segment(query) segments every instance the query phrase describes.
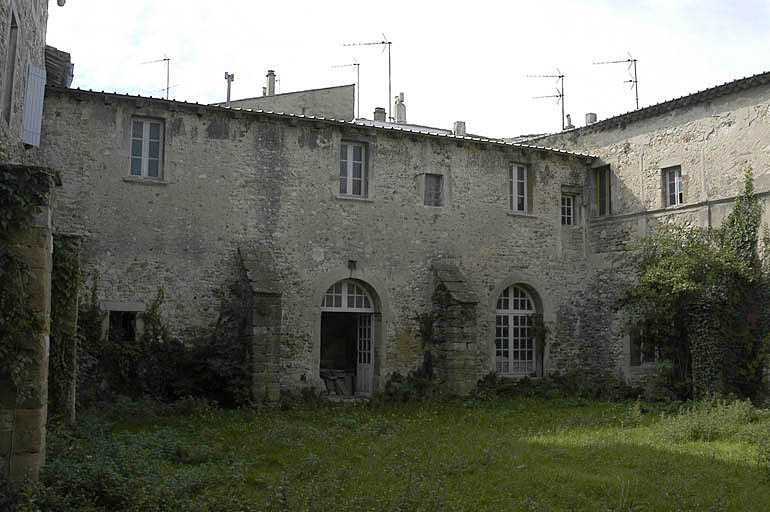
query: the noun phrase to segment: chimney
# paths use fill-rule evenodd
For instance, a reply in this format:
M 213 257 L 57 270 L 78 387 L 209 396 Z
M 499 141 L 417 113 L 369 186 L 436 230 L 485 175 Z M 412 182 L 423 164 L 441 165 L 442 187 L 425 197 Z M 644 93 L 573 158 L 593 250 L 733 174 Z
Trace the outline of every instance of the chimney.
M 267 75 L 267 96 L 271 96 L 275 95 L 275 74 L 274 70 L 268 70 Z
M 404 94 L 402 91 L 395 99 L 394 108 L 396 116 L 395 122 L 399 124 L 406 124 L 406 107 L 404 101 Z
M 386 112 L 385 108 L 381 107 L 376 107 L 374 113 L 374 120 L 377 121 L 383 121 L 383 123 L 386 119 Z
M 564 129 L 564 130 L 568 130 L 576 128 L 574 127 L 576 126 L 572 125 L 571 119 L 571 115 L 570 114 L 566 114 L 566 125 Z
M 454 123 L 453 132 L 455 136 L 466 136 L 466 125 L 464 121 L 455 121 Z
M 592 124 L 597 122 L 597 114 L 595 113 L 586 113 L 585 118 L 585 124 L 588 125 Z
M 263 86 L 262 89 L 263 96 L 267 96 L 267 87 Z

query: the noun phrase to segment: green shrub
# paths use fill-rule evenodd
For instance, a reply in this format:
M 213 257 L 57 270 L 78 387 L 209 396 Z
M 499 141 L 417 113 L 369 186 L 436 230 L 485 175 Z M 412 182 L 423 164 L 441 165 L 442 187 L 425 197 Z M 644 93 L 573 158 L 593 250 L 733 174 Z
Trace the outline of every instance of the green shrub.
M 747 400 L 728 400 L 712 395 L 679 410 L 678 414 L 663 419 L 659 426 L 665 440 L 676 443 L 698 441 L 712 441 L 729 439 L 748 425 L 763 417 L 766 413 L 756 408 Z
M 597 400 L 620 401 L 638 397 L 641 391 L 628 385 L 614 375 L 597 376 L 575 370 L 562 374 L 554 374 L 541 378 L 532 379 L 525 377 L 518 379 L 511 379 L 499 378 L 493 373 L 488 374 L 479 381 L 476 392 L 476 398 L 488 399 L 498 396 L 520 396 L 532 398 Z
M 415 372 L 410 372 L 407 376 L 403 376 L 398 372 L 391 374 L 382 392 L 376 394 L 374 398 L 374 402 L 395 403 L 404 403 L 414 401 L 419 401 L 440 396 L 440 390 L 437 384 L 420 370 Z

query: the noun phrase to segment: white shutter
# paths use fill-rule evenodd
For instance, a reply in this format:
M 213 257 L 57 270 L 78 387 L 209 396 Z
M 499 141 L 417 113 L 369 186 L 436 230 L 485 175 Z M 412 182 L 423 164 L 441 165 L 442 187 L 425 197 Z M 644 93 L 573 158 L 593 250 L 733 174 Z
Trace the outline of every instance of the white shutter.
M 38 147 L 40 143 L 40 138 L 44 95 L 46 80 L 46 72 L 44 68 L 39 68 L 30 63 L 29 67 L 24 115 L 23 129 L 23 143 Z

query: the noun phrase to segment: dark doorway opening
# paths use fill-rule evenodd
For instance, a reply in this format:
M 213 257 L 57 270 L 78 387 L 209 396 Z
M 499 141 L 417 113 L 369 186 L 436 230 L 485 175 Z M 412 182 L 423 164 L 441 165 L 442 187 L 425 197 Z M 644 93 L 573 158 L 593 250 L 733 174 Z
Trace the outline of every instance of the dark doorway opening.
M 347 312 L 343 313 L 325 312 L 322 314 L 321 329 L 321 350 L 320 373 L 322 378 L 326 384 L 327 391 L 334 394 L 349 396 L 355 394 L 357 339 L 357 318 L 360 314 Z

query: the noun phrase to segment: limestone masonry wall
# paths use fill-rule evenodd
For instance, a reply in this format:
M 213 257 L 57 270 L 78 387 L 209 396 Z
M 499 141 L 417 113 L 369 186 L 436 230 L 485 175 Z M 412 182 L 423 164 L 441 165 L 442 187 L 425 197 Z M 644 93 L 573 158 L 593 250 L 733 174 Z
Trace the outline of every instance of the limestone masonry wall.
M 422 350 L 417 315 L 430 309 L 432 289 L 431 263 L 450 260 L 462 271 L 480 301 L 477 314 L 479 376 L 494 368 L 494 309 L 497 298 L 505 287 L 519 282 L 532 291 L 553 334 L 545 359 L 545 370 L 576 368 L 579 360 L 596 360 L 592 367 L 612 370 L 620 362 L 601 329 L 585 336 L 579 303 L 591 287 L 585 228 L 585 186 L 588 159 L 545 151 L 386 131 L 373 128 L 260 114 L 240 114 L 222 109 L 51 88 L 45 101 L 43 154 L 63 172 L 63 186 L 57 194 L 55 230 L 84 236 L 83 259 L 88 272 L 99 274 L 99 294 L 106 304 L 146 303 L 162 285 L 167 297 L 164 312 L 175 332 L 214 321 L 217 313 L 217 291 L 238 277 L 236 250 L 238 246 L 254 247 L 274 273 L 281 297 L 279 371 L 282 388 L 319 384 L 320 303 L 327 288 L 340 279 L 355 278 L 366 284 L 379 308 L 375 329 L 375 374 L 379 381 L 394 371 L 409 372 L 422 362 Z M 163 120 L 165 128 L 163 180 L 128 177 L 130 126 L 133 117 Z M 370 182 L 366 198 L 339 195 L 339 154 L 342 141 L 364 144 Z M 531 174 L 532 212 L 516 215 L 509 210 L 508 168 L 512 162 L 527 164 Z M 423 206 L 422 185 L 426 172 L 443 176 L 444 206 Z M 579 225 L 561 226 L 560 203 L 564 187 L 577 194 Z

